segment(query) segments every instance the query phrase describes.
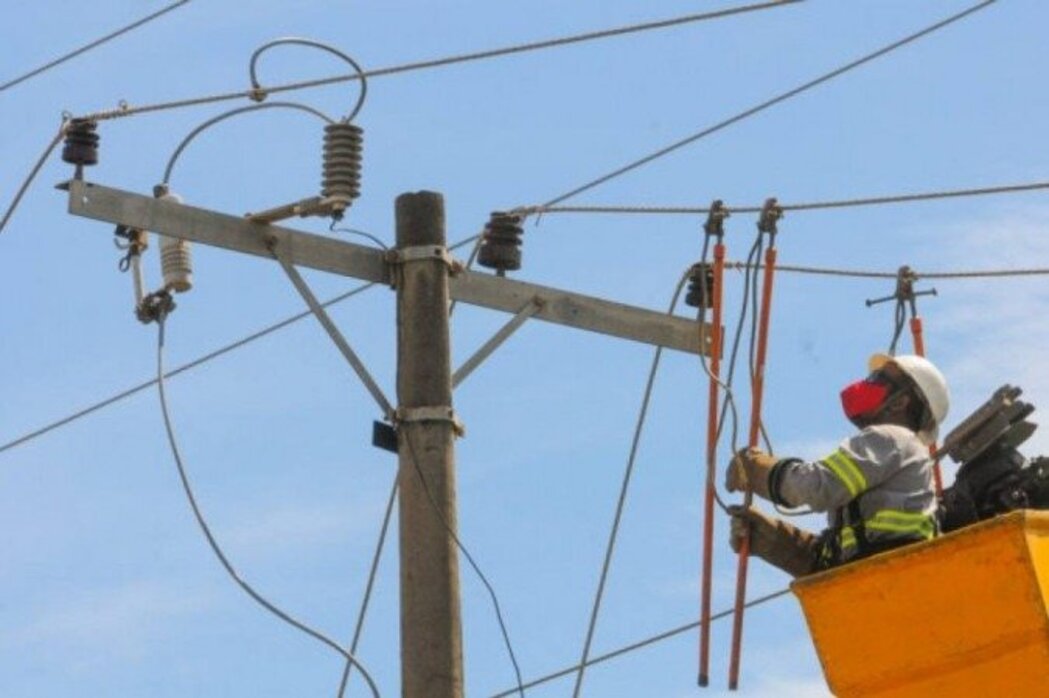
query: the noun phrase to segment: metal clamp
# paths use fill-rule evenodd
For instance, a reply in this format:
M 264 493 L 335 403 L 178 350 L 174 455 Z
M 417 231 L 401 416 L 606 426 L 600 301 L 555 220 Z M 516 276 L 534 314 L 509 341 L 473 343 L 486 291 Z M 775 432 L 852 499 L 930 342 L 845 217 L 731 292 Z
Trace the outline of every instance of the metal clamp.
M 784 217 L 784 211 L 775 197 L 766 199 L 762 209 L 757 226 L 760 233 L 766 233 L 774 238 L 778 231 L 777 222 Z
M 720 240 L 724 235 L 724 220 L 730 217 L 731 213 L 724 205 L 722 199 L 715 199 L 711 205 L 709 210 L 707 219 L 703 227 L 706 235 L 716 237 Z
M 390 264 L 404 264 L 418 261 L 431 260 L 435 259 L 443 262 L 448 268 L 450 273 L 454 276 L 464 271 L 465 265 L 450 255 L 446 247 L 439 245 L 420 245 L 404 247 L 390 250 L 386 253 L 386 261 Z
M 393 413 L 393 418 L 396 425 L 405 423 L 438 421 L 450 423 L 456 435 L 460 437 L 465 436 L 465 427 L 457 417 L 452 406 L 422 406 L 420 407 L 398 407 Z

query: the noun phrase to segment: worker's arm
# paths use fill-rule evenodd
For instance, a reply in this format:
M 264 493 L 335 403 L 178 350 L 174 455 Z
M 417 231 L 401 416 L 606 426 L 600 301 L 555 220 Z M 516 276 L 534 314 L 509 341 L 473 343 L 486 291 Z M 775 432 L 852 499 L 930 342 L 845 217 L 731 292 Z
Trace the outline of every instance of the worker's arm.
M 825 511 L 840 507 L 869 489 L 883 482 L 900 468 L 901 460 L 897 435 L 892 431 L 901 427 L 874 426 L 865 429 L 857 435 L 843 441 L 839 448 L 824 458 L 814 462 L 805 462 L 799 459 L 780 460 L 769 472 L 768 483 L 769 499 L 779 504 L 792 507 L 807 506 L 816 511 Z

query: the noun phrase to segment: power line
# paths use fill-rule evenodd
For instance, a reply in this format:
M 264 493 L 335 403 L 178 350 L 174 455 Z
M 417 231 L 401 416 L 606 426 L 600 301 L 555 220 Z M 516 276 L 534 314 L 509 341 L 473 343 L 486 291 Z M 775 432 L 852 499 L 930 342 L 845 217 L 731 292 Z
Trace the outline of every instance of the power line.
M 701 622 L 692 622 L 663 632 L 612 651 L 592 658 L 586 662 L 586 666 L 593 666 L 644 648 L 662 641 L 695 629 L 701 626 Z M 529 689 L 538 686 L 579 671 L 580 665 L 574 665 L 527 682 L 520 688 Z M 768 602 L 786 595 L 791 592 L 788 588 L 748 601 L 744 606 L 751 608 Z M 505 698 L 519 692 L 517 687 L 493 695 L 488 698 Z M 710 616 L 712 621 L 717 620 L 733 615 L 733 610 L 729 609 Z
M 1022 184 L 904 194 L 780 205 L 784 211 L 806 211 L 919 202 L 943 199 L 1017 193 L 1049 189 L 1049 182 L 1042 181 Z M 710 213 L 710 207 L 624 205 L 556 206 L 533 206 L 516 208 L 514 212 L 523 215 L 544 215 L 554 213 L 646 215 L 704 215 Z M 761 213 L 763 206 L 748 205 L 744 206 L 725 206 L 732 213 Z
M 933 33 L 991 5 L 998 0 L 985 0 L 973 6 L 842 66 L 700 131 L 586 183 L 558 196 L 543 204 L 544 208 L 556 205 L 649 163 L 747 118 L 831 80 Z
M 155 12 L 66 54 L 1 85 L 0 86 L 0 93 L 33 77 L 49 70 L 61 64 L 108 42 L 120 36 L 146 24 L 190 2 L 190 0 L 179 0 Z
M 363 630 L 364 622 L 369 605 L 391 518 L 399 487 L 399 482 L 395 474 L 380 530 L 362 601 L 349 651 L 350 655 L 355 655 Z M 354 662 L 346 661 L 341 679 L 337 698 L 343 698 Z
M 156 381 L 163 420 L 168 441 L 177 469 L 184 492 L 191 507 L 195 519 L 209 546 L 231 579 L 253 600 L 268 612 L 289 625 L 329 647 L 339 654 L 348 662 L 356 666 L 367 683 L 374 698 L 380 698 L 380 694 L 374 681 L 363 665 L 350 653 L 330 638 L 289 615 L 258 592 L 247 582 L 243 579 L 226 556 L 209 527 L 197 502 L 181 456 L 169 411 L 165 393 L 164 350 L 166 311 L 162 311 L 158 319 L 157 364 L 157 376 Z
M 412 464 L 432 509 L 442 525 L 486 589 L 492 602 L 494 613 L 517 680 L 517 688 L 514 692 L 518 693 L 524 698 L 524 689 L 522 685 L 522 676 L 510 638 L 506 623 L 503 617 L 499 600 L 494 588 L 469 551 L 461 541 L 457 533 L 448 521 L 432 491 L 419 462 L 410 433 L 406 428 L 402 431 Z
M 56 134 L 46 147 L 41 155 L 20 186 L 15 196 L 5 212 L 3 217 L 0 221 L 0 233 L 2 233 L 28 189 L 43 166 L 65 134 L 66 121 L 65 120 Z
M 1018 268 L 1014 269 L 980 270 L 937 272 L 914 272 L 918 278 L 948 280 L 1013 277 L 1038 276 L 1049 275 L 1049 268 Z M 861 278 L 896 279 L 900 273 L 876 271 L 776 264 L 776 271 L 781 271 L 814 275 Z M 763 265 L 736 261 L 726 263 L 726 268 L 741 269 L 762 269 Z
M 653 390 L 655 381 L 663 351 L 663 346 L 657 346 L 654 352 L 633 436 L 606 548 L 598 584 L 593 603 L 587 631 L 573 691 L 573 698 L 578 698 L 580 692 L 604 592 L 628 491 Z M 689 275 L 687 271 L 676 286 L 667 314 L 672 315 Z
M 29 442 L 50 432 L 123 400 L 156 384 L 158 379 L 153 378 L 102 400 L 69 415 L 30 432 L 0 446 L 0 453 Z M 234 350 L 238 349 L 312 315 L 312 311 L 306 310 L 250 334 L 240 339 L 194 359 L 173 369 L 165 374 L 164 378 L 170 378 L 195 368 Z M 325 308 L 346 300 L 376 285 L 375 283 L 366 283 L 332 298 L 321 304 Z
M 806 0 L 775 0 L 714 11 L 568 36 L 547 40 L 513 45 L 500 48 L 402 64 L 368 71 L 358 74 L 349 74 L 247 90 L 222 93 L 134 107 L 126 106 L 113 110 L 100 111 L 84 116 L 85 119 L 98 120 L 116 119 L 139 114 L 174 109 L 245 98 L 258 98 L 260 94 L 273 94 L 440 67 L 573 44 L 583 42 L 716 19 L 803 2 Z

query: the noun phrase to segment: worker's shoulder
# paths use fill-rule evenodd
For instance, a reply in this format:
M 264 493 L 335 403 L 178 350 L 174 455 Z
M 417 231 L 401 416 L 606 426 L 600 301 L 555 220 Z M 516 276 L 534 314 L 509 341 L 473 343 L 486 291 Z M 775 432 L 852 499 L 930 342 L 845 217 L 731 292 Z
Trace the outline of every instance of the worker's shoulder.
M 898 450 L 901 455 L 907 456 L 915 454 L 928 454 L 928 449 L 915 432 L 904 426 L 889 424 L 881 424 L 864 427 L 853 439 L 859 442 L 864 442 L 884 448 L 892 448 Z

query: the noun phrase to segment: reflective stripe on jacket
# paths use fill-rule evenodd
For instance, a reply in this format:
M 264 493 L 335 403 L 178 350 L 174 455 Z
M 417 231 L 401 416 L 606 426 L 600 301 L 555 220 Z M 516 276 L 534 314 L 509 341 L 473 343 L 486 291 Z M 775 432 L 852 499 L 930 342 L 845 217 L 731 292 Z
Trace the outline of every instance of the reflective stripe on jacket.
M 776 473 L 776 498 L 792 507 L 806 505 L 816 511 L 828 511 L 830 529 L 840 528 L 839 541 L 842 561 L 857 555 L 857 521 L 850 520 L 847 504 L 858 497 L 858 508 L 867 542 L 876 546 L 894 542 L 924 540 L 934 536 L 936 503 L 933 485 L 932 463 L 927 446 L 909 428 L 893 425 L 876 425 L 864 429 L 856 435 L 842 442 L 837 450 L 817 462 L 783 461 L 781 472 Z

